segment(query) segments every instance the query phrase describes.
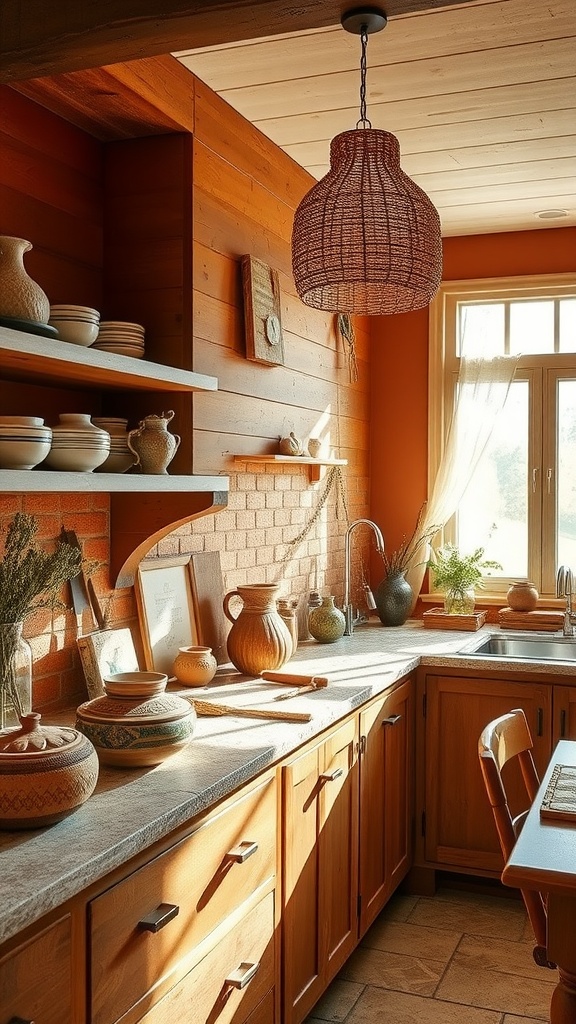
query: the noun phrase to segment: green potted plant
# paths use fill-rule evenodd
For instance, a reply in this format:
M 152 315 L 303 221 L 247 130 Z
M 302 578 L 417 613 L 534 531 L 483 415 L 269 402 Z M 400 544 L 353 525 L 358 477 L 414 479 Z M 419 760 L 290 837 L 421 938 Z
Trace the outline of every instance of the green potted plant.
M 502 569 L 501 564 L 493 560 L 484 559 L 484 548 L 480 547 L 468 555 L 462 555 L 454 545 L 447 544 L 433 551 L 427 567 L 431 570 L 433 587 L 444 591 L 444 609 L 447 614 L 471 614 L 475 603 L 475 590 L 484 587 L 483 577 L 490 574 L 491 570 Z

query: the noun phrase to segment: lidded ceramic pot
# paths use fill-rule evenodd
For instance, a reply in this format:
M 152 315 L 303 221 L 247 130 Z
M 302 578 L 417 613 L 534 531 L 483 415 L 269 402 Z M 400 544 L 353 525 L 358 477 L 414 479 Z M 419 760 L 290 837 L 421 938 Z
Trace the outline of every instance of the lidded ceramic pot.
M 213 678 L 217 670 L 217 662 L 210 647 L 200 646 L 186 646 L 179 648 L 179 652 L 173 664 L 173 673 L 181 684 L 185 686 L 203 686 L 208 684 Z
M 180 435 L 171 434 L 168 430 L 168 425 L 175 415 L 173 411 L 169 411 L 160 415 L 152 414 L 143 418 L 136 429 L 129 431 L 127 439 L 128 448 L 136 455 L 136 464 L 144 474 L 167 474 L 167 467 L 174 457 L 181 441 Z
M 17 318 L 47 324 L 50 316 L 50 305 L 49 300 L 42 288 L 30 278 L 25 269 L 23 260 L 24 254 L 32 249 L 32 243 L 26 240 L 9 236 L 0 236 L 0 316 Z
M 309 630 L 313 638 L 322 643 L 334 643 L 344 635 L 346 623 L 344 614 L 335 605 L 333 596 L 327 596 L 322 599 L 322 604 L 311 612 L 309 616 Z
M 197 717 L 191 702 L 175 694 L 163 692 L 167 682 L 166 674 L 151 672 L 117 673 L 103 680 L 105 694 L 78 706 L 76 716 L 76 726 L 94 745 L 101 763 L 117 767 L 140 767 L 157 765 L 186 746 L 194 734 Z
M 279 588 L 276 584 L 254 584 L 240 586 L 235 590 L 225 595 L 223 606 L 225 615 L 233 624 L 227 639 L 228 656 L 238 670 L 247 675 L 257 675 L 264 670 L 277 670 L 291 657 L 293 646 L 292 638 L 289 629 L 276 609 L 276 598 Z M 233 596 L 242 599 L 242 608 L 238 616 L 233 616 L 228 607 Z
M 514 610 L 521 611 L 529 611 L 534 610 L 537 606 L 539 598 L 539 593 L 534 583 L 527 581 L 513 582 L 507 592 L 507 605 Z
M 40 714 L 32 712 L 21 717 L 21 727 L 2 730 L 0 734 L 0 829 L 35 828 L 55 823 L 65 818 L 83 804 L 92 794 L 97 782 L 99 767 L 97 753 L 89 739 L 76 729 L 40 726 Z
M 52 445 L 44 464 L 54 469 L 65 471 L 91 472 L 105 461 L 110 452 L 111 440 L 109 433 L 93 424 L 88 413 L 60 413 L 59 423 L 52 428 Z

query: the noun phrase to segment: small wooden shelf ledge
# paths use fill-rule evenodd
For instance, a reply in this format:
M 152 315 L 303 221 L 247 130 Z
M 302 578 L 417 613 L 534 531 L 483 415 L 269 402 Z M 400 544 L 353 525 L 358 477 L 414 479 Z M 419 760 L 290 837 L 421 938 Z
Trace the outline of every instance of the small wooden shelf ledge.
M 109 353 L 7 328 L 0 326 L 0 370 L 14 379 L 33 380 L 86 388 L 113 388 L 175 392 L 216 391 L 218 386 L 217 378 L 177 368 L 117 354 Z
M 277 454 L 259 455 L 243 455 L 235 454 L 233 458 L 235 462 L 241 463 L 280 464 L 296 466 L 305 465 L 308 467 L 309 478 L 311 482 L 316 482 L 320 480 L 322 468 L 327 467 L 347 465 L 348 460 L 335 458 L 314 458 L 307 456 L 289 456 Z

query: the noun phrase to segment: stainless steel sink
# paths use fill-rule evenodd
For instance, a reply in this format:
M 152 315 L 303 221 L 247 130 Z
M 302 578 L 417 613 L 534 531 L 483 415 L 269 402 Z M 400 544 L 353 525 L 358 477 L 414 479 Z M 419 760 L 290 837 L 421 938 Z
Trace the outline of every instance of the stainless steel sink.
M 504 658 L 518 658 L 539 660 L 569 660 L 576 659 L 576 638 L 552 637 L 515 637 L 493 635 L 483 641 L 473 651 L 461 652 L 467 656 L 484 656 Z

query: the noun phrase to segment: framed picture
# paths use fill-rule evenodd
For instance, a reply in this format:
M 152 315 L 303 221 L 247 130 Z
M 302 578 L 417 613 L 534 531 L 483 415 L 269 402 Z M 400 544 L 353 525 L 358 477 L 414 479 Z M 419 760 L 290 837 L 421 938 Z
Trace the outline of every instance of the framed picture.
M 172 558 L 151 559 L 141 563 L 137 573 L 135 590 L 146 666 L 148 670 L 165 672 L 168 676 L 172 676 L 172 666 L 180 647 L 198 644 L 198 633 L 195 616 L 189 567 L 190 556 L 186 555 Z
M 92 699 L 104 694 L 103 681 L 104 677 L 113 673 L 137 671 L 139 666 L 130 628 L 119 628 L 97 631 L 77 638 L 77 642 L 87 687 L 88 697 Z

